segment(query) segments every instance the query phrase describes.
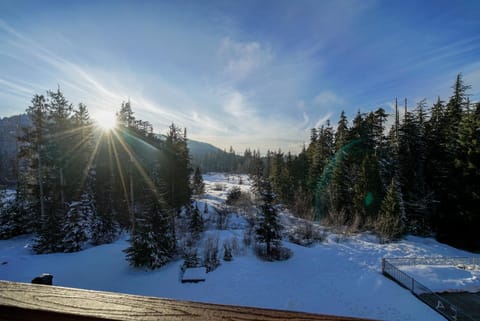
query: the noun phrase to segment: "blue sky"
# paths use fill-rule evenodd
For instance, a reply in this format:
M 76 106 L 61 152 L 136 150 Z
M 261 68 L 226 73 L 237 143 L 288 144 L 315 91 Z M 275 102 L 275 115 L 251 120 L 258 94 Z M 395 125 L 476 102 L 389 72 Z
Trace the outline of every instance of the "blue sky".
M 171 122 L 188 129 L 189 137 L 241 152 L 247 147 L 298 152 L 304 142 L 308 142 L 310 128 L 322 125 L 328 118 L 335 124 L 341 111 L 345 110 L 350 120 L 359 109 L 363 112 L 382 107 L 391 112 L 395 97 L 407 97 L 410 107 L 425 97 L 431 103 L 439 96 L 446 101 L 451 94 L 451 87 L 457 73 L 462 72 L 466 83 L 472 85 L 472 100 L 480 101 L 480 1 L 372 1 L 368 0 L 262 1 L 28 1 L 0 0 L 0 117 L 21 113 L 27 108 L 33 95 L 59 86 L 73 104 L 86 103 L 92 115 L 98 110 L 117 111 L 124 100 L 130 99 L 137 118 L 150 121 L 158 132 L 164 133 Z

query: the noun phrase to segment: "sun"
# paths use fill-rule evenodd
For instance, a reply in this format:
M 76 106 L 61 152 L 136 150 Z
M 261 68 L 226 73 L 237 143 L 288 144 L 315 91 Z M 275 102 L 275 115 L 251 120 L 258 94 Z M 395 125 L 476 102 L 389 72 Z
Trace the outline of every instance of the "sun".
M 103 110 L 96 112 L 93 116 L 93 118 L 101 129 L 105 131 L 109 131 L 115 128 L 117 122 L 115 113 L 104 110 Z

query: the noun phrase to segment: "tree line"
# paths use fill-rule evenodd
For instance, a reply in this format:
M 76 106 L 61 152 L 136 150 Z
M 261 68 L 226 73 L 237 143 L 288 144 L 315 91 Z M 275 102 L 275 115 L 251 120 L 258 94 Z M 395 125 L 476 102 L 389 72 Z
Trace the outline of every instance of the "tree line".
M 386 240 L 398 239 L 406 233 L 417 235 L 435 235 L 438 240 L 465 247 L 479 247 L 478 227 L 480 223 L 479 205 L 480 201 L 480 103 L 470 103 L 468 91 L 471 87 L 465 84 L 460 73 L 454 82 L 452 95 L 446 103 L 439 98 L 431 107 L 427 106 L 426 100 L 422 100 L 413 108 L 408 108 L 406 99 L 402 107 L 396 100 L 393 125 L 388 126 L 388 115 L 382 108 L 366 113 L 358 113 L 350 123 L 343 111 L 335 129 L 329 121 L 319 128 L 312 128 L 309 144 L 297 155 L 286 154 L 281 151 L 268 153 L 263 159 L 264 174 L 271 182 L 277 198 L 292 209 L 297 215 L 317 220 L 336 226 L 346 226 L 353 230 L 375 230 Z

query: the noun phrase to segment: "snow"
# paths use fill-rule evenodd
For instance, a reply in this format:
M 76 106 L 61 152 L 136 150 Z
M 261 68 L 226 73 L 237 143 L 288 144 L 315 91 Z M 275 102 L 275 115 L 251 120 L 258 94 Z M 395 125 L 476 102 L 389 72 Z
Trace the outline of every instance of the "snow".
M 480 269 L 477 265 L 471 269 L 466 269 L 452 266 L 432 265 L 415 265 L 411 266 L 405 266 L 399 267 L 400 269 L 431 290 L 435 292 L 453 292 L 457 291 L 480 292 Z
M 215 224 L 207 222 L 203 239 L 214 237 L 219 239 L 221 259 L 223 250 L 222 243 L 228 240 L 237 242 L 238 248 L 232 250 L 234 259 L 229 262 L 221 261 L 221 266 L 207 274 L 206 282 L 194 283 L 181 283 L 183 260 L 176 260 L 159 269 L 153 271 L 130 267 L 122 251 L 128 247 L 128 235 L 124 234 L 114 243 L 88 248 L 80 252 L 34 255 L 31 249 L 32 236 L 23 236 L 8 240 L 0 241 L 0 279 L 21 282 L 29 282 L 35 277 L 44 273 L 52 273 L 54 285 L 213 303 L 249 306 L 386 320 L 445 320 L 440 315 L 414 297 L 411 293 L 381 274 L 381 258 L 386 257 L 467 256 L 475 256 L 439 243 L 431 238 L 408 237 L 396 243 L 381 244 L 375 235 L 368 233 L 349 235 L 341 233 L 336 234 L 323 227 L 319 227 L 326 235 L 325 240 L 306 247 L 287 242 L 285 237 L 283 244 L 294 253 L 291 259 L 279 262 L 265 262 L 256 257 L 251 248 L 244 245 L 243 240 L 247 221 L 240 213 L 230 213 L 226 229 L 217 230 Z M 199 209 L 203 213 L 204 204 L 208 204 L 209 212 L 203 217 L 213 219 L 215 213 L 212 208 L 220 206 L 225 199 L 229 189 L 238 184 L 238 175 L 229 180 L 226 174 L 209 174 L 204 176 L 207 191 L 198 202 Z M 457 272 L 446 269 L 437 274 L 437 280 L 446 280 L 457 276 Z M 281 219 L 282 224 L 297 224 L 299 220 L 282 210 Z M 430 278 L 430 268 L 409 271 Z M 244 191 L 248 191 L 248 179 L 242 176 L 243 184 L 238 186 Z M 459 273 L 466 286 L 474 284 L 465 282 L 469 275 Z M 221 190 L 215 190 L 215 184 L 223 186 Z M 295 226 L 286 226 L 285 231 L 291 230 Z
M 5 204 L 8 202 L 12 202 L 15 200 L 16 192 L 15 190 L 7 189 L 5 190 L 0 190 L 0 200 L 1 204 Z
M 206 278 L 206 268 L 204 267 L 199 267 L 195 268 L 187 268 L 184 273 L 182 278 L 182 282 L 193 282 L 204 281 Z

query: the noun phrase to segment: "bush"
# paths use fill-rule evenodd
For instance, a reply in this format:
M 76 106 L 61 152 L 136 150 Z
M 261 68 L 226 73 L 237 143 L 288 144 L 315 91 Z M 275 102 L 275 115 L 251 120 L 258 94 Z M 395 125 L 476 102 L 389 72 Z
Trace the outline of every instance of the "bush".
M 301 188 L 299 190 L 295 192 L 294 200 L 294 204 L 292 210 L 293 214 L 297 217 L 309 220 L 313 220 L 314 216 L 314 209 L 312 206 L 312 200 L 308 193 Z
M 225 240 L 223 244 L 224 247 L 224 260 L 226 260 L 225 257 L 226 256 L 228 257 L 229 255 L 225 253 L 227 251 L 229 251 L 231 256 L 239 256 L 244 254 L 245 250 L 245 249 L 240 243 L 237 237 L 235 236 Z
M 182 257 L 184 260 L 184 262 L 182 266 L 182 271 L 184 271 L 188 268 L 200 267 L 200 260 L 198 257 L 196 248 L 189 247 L 184 249 Z
M 217 235 L 217 237 L 209 236 L 207 240 L 206 241 L 204 248 L 204 258 L 203 262 L 206 269 L 207 273 L 212 271 L 216 269 L 220 264 L 219 255 L 219 240 Z
M 229 242 L 225 242 L 223 243 L 224 251 L 224 255 L 223 260 L 226 261 L 232 261 L 233 257 L 232 254 L 232 250 L 230 244 L 227 243 Z
M 294 243 L 303 246 L 310 246 L 314 243 L 323 241 L 324 237 L 318 229 L 316 229 L 312 223 L 307 221 L 297 226 L 295 230 L 289 236 L 289 240 Z
M 227 205 L 234 205 L 241 197 L 242 196 L 242 192 L 240 188 L 238 187 L 234 187 L 228 192 L 226 202 Z

